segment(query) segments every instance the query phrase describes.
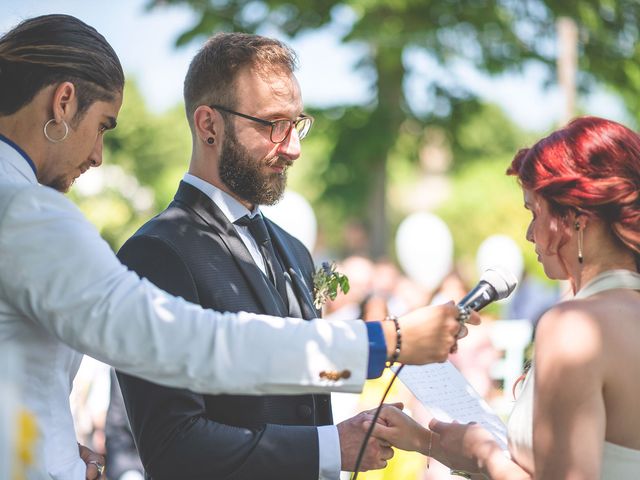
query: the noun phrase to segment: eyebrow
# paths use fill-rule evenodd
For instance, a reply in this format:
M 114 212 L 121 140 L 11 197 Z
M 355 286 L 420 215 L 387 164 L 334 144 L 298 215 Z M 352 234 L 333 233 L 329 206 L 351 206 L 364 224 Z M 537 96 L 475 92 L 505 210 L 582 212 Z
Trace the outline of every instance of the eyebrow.
M 291 117 L 280 110 L 276 110 L 278 111 L 273 111 L 269 112 L 269 111 L 263 113 L 259 112 L 256 116 L 262 118 L 283 119 L 291 119 Z M 292 120 L 296 120 L 301 118 L 311 116 L 307 112 L 303 110 Z

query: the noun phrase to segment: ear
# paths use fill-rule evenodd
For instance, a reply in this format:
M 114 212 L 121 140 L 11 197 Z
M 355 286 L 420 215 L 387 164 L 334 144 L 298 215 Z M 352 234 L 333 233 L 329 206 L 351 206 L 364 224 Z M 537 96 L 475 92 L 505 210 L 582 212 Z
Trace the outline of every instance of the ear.
M 193 117 L 194 131 L 200 142 L 207 145 L 212 145 L 219 144 L 221 137 L 222 127 L 223 121 L 221 115 L 215 110 L 205 105 L 200 105 L 194 112 Z M 214 138 L 214 143 L 208 143 L 209 138 Z
M 56 123 L 60 123 L 63 119 L 69 122 L 73 118 L 77 110 L 77 98 L 74 83 L 66 81 L 59 84 L 54 90 L 52 100 L 52 107 L 53 117 Z
M 589 221 L 589 215 L 575 210 L 571 210 L 567 216 L 567 220 L 569 225 L 571 229 L 576 231 L 585 229 Z

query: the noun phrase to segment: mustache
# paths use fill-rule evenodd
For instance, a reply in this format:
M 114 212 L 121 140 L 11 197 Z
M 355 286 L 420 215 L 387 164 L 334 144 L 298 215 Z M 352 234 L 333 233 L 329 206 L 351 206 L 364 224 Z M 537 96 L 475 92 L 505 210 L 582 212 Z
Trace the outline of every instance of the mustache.
M 293 165 L 293 161 L 279 156 L 278 156 L 270 158 L 266 162 L 267 166 L 276 166 L 282 168 L 288 168 Z

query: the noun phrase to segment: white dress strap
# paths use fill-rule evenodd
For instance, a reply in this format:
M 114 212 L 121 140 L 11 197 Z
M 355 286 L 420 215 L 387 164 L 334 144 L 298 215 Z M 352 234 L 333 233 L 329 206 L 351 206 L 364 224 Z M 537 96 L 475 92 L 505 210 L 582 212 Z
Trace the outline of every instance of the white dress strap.
M 604 291 L 616 289 L 625 289 L 640 290 L 640 274 L 627 270 L 611 270 L 599 274 L 581 288 L 576 294 L 574 298 L 579 299 L 587 297 Z

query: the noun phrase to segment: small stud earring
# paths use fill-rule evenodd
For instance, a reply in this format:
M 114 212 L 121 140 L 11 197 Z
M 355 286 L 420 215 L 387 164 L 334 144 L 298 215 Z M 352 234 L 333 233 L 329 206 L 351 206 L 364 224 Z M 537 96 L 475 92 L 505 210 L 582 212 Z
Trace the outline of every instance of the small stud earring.
M 207 139 L 207 143 L 210 145 L 214 144 L 215 140 L 213 137 L 208 137 Z

